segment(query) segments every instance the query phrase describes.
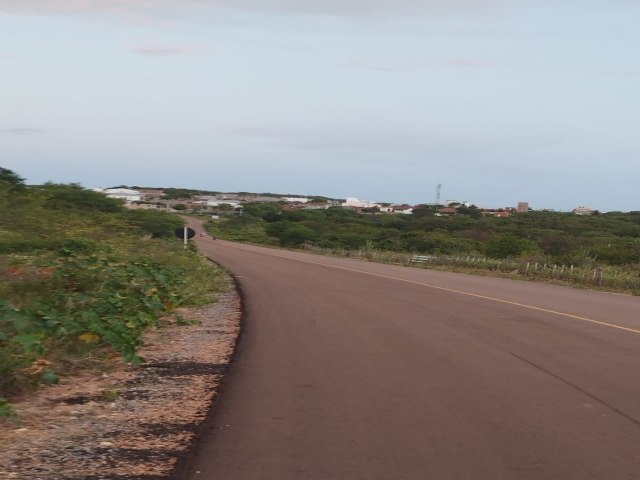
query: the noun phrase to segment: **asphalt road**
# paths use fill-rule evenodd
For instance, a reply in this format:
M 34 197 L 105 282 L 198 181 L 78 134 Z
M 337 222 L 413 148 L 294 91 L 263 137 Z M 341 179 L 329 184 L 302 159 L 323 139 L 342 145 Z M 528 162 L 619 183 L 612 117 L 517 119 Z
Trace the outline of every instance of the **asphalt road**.
M 520 282 L 340 259 L 255 247 L 206 238 L 197 240 L 202 251 L 237 275 L 244 297 L 246 316 L 238 354 L 216 406 L 212 424 L 199 443 L 187 476 L 190 480 L 334 480 L 603 479 L 640 479 L 640 298 Z

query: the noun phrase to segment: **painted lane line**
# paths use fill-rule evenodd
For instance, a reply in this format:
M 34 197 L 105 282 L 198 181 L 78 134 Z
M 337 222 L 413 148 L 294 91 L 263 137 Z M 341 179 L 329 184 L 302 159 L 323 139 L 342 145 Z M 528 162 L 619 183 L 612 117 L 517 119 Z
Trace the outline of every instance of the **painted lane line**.
M 342 270 L 354 272 L 377 277 L 389 279 L 421 286 L 448 292 L 491 301 L 510 305 L 532 310 L 569 318 L 602 326 L 621 330 L 637 334 L 640 334 L 640 330 L 572 314 L 530 305 L 520 303 L 502 299 L 473 293 L 430 284 L 366 271 L 306 260 L 278 255 L 270 253 L 265 254 L 278 257 L 298 261 L 304 263 Z

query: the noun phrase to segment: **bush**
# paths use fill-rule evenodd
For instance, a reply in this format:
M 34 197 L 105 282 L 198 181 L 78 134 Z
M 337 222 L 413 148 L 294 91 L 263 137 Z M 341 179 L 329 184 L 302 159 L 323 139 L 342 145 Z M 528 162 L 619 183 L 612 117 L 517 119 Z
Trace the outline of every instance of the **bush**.
M 504 235 L 496 237 L 486 243 L 485 248 L 486 255 L 492 258 L 503 258 L 516 257 L 526 252 L 534 252 L 538 250 L 538 246 L 534 242 L 527 239 L 518 238 L 514 235 L 509 233 Z
M 124 218 L 130 225 L 132 225 L 155 238 L 172 237 L 176 229 L 183 226 L 183 220 L 169 213 L 161 211 L 144 209 L 146 210 L 128 210 L 122 213 Z
M 292 224 L 288 226 L 280 233 L 279 238 L 280 244 L 284 246 L 297 246 L 313 240 L 318 236 L 315 231 L 303 225 L 297 224 Z
M 136 354 L 145 329 L 158 324 L 161 318 L 179 306 L 209 303 L 215 300 L 215 293 L 222 288 L 222 270 L 213 266 L 191 249 L 184 249 L 172 232 L 184 223 L 178 216 L 156 211 L 128 211 L 102 194 L 85 190 L 76 185 L 46 185 L 42 187 L 19 188 L 19 180 L 0 169 L 0 208 L 4 209 L 0 221 L 0 407 L 3 398 L 32 385 L 56 382 L 60 364 L 80 353 L 100 351 L 118 351 L 128 362 L 137 363 L 143 360 Z

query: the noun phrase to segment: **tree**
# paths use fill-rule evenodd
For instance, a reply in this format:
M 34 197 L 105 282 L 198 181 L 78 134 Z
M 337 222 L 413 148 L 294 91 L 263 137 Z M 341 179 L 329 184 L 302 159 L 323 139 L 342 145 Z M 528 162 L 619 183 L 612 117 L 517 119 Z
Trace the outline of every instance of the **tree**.
M 4 192 L 9 193 L 18 191 L 22 191 L 25 189 L 24 180 L 11 170 L 1 167 L 0 168 L 0 192 Z
M 301 245 L 316 238 L 317 234 L 312 229 L 300 224 L 293 223 L 286 227 L 280 234 L 279 239 L 282 246 L 294 246 Z
M 467 215 L 473 218 L 480 218 L 482 215 L 482 213 L 478 207 L 474 205 L 472 205 L 468 207 L 464 206 L 461 206 L 457 207 L 457 213 L 464 215 Z
M 19 202 L 18 197 L 22 197 L 19 195 L 26 191 L 24 180 L 12 171 L 8 169 L 0 167 L 0 205 L 6 208 L 10 205 L 13 206 Z
M 101 212 L 117 212 L 121 210 L 122 206 L 122 201 L 108 197 L 101 193 L 86 189 L 77 184 L 60 184 L 48 183 L 39 189 L 45 195 L 46 201 L 46 207 L 58 210 L 75 210 Z
M 485 252 L 489 257 L 498 258 L 516 257 L 526 252 L 533 252 L 537 250 L 537 245 L 531 240 L 519 238 L 511 233 L 508 233 L 501 236 L 498 236 L 489 241 L 485 245 Z
M 183 226 L 183 221 L 176 215 L 161 211 L 153 210 L 127 210 L 123 212 L 123 216 L 128 223 L 136 227 L 149 234 L 154 238 L 165 237 L 172 237 L 176 229 Z
M 435 205 L 428 205 L 425 204 L 416 206 L 413 210 L 413 215 L 412 213 L 413 218 L 421 218 L 427 216 L 434 216 L 437 212 L 439 206 Z
M 256 217 L 264 219 L 266 221 L 277 221 L 281 210 L 282 202 L 272 203 L 248 203 L 243 205 L 243 209 L 245 213 Z
M 339 236 L 338 239 L 341 245 L 349 249 L 354 250 L 360 248 L 366 244 L 369 239 L 368 236 L 361 233 L 347 233 Z

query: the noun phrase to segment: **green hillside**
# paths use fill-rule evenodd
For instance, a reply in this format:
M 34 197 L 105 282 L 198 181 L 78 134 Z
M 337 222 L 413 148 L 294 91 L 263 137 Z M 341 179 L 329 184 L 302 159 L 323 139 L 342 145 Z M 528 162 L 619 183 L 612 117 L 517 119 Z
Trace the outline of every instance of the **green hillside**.
M 184 224 L 179 216 L 157 211 L 128 210 L 118 201 L 76 185 L 48 184 L 29 188 L 15 172 L 0 167 L 0 397 L 5 397 L 36 384 L 56 382 L 59 376 L 98 358 L 117 352 L 129 362 L 138 363 L 143 360 L 136 353 L 146 328 L 160 324 L 160 319 L 181 306 L 215 302 L 217 291 L 224 287 L 222 273 L 190 248 L 184 249 L 173 231 Z

